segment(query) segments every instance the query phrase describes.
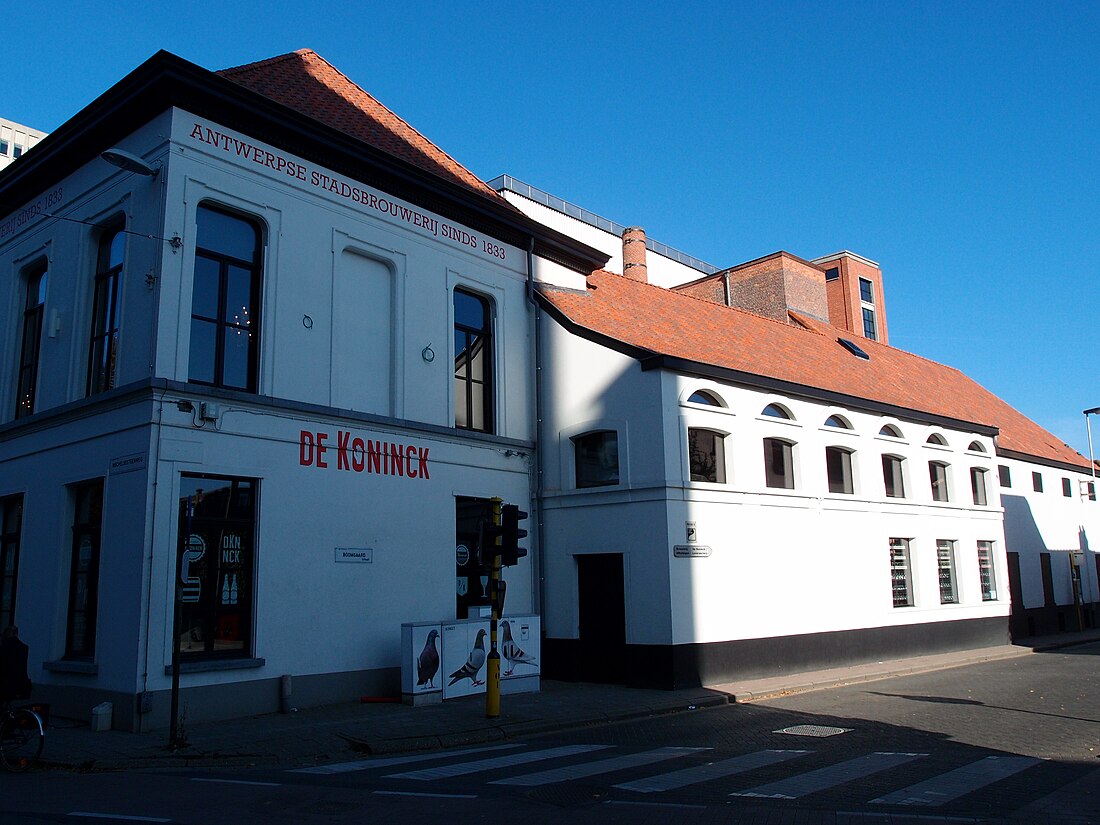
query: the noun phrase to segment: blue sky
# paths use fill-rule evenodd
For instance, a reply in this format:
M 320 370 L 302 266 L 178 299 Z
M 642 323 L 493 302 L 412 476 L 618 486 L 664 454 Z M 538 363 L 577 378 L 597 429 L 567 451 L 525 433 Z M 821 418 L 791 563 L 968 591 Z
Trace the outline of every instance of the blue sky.
M 1100 405 L 1094 332 L 1100 293 L 1100 3 L 783 3 L 680 2 L 666 6 L 631 3 L 373 3 L 248 4 L 117 0 L 109 5 L 86 2 L 15 4 L 4 12 L 6 80 L 0 95 L 0 114 L 49 132 L 161 47 L 211 70 L 311 47 L 485 180 L 505 172 L 723 268 L 783 249 L 808 259 L 847 248 L 882 264 L 891 344 L 959 368 L 1087 456 L 1083 409 Z

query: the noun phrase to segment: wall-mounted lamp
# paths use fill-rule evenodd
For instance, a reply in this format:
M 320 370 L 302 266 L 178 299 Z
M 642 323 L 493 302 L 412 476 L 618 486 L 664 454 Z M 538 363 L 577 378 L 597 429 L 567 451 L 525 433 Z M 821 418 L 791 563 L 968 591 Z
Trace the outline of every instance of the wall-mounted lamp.
M 152 166 L 138 156 L 118 148 L 112 148 L 101 153 L 101 157 L 110 164 L 124 170 L 145 176 L 156 177 L 160 169 Z

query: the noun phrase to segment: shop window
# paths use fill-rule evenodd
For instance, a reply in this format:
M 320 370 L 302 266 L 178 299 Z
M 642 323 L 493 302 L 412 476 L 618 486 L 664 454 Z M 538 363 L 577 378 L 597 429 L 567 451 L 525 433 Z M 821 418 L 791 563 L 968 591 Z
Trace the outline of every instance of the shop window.
M 20 494 L 0 499 L 0 629 L 16 624 L 15 616 L 17 584 L 21 538 L 23 498 Z
M 1062 492 L 1064 497 L 1072 497 L 1072 486 L 1070 478 L 1062 477 Z
M 993 554 L 993 541 L 979 540 L 977 544 L 980 581 L 983 601 L 994 601 L 998 598 L 997 593 Z
M 978 506 L 987 506 L 987 491 L 986 470 L 979 468 L 971 468 L 970 473 L 973 503 Z
M 453 298 L 454 320 L 454 351 L 455 427 L 485 432 L 493 432 L 493 412 L 492 375 L 494 370 L 490 304 L 486 298 L 455 288 Z
M 771 488 L 788 489 L 794 489 L 795 485 L 793 461 L 793 443 L 784 440 L 772 438 L 765 438 L 763 443 L 766 485 Z
M 34 413 L 46 291 L 48 271 L 46 262 L 42 261 L 28 270 L 26 276 L 26 295 L 22 320 L 21 346 L 18 364 L 17 391 L 15 417 L 19 418 Z
M 1040 472 L 1036 472 L 1032 471 L 1033 491 L 1041 493 L 1044 491 L 1042 475 Z
M 901 538 L 891 538 L 889 549 L 892 595 L 893 604 L 894 608 L 910 606 L 914 604 L 910 558 L 910 544 L 909 539 Z
M 905 493 L 903 465 L 905 460 L 900 457 L 891 455 L 882 455 L 882 461 L 885 495 L 894 498 L 905 498 Z
M 833 493 L 850 494 L 854 492 L 852 469 L 852 451 L 839 447 L 826 447 L 826 461 L 829 491 Z
M 575 479 L 577 488 L 583 488 L 615 485 L 619 483 L 619 463 L 617 437 L 617 431 L 606 430 L 592 432 L 573 438 L 575 457 Z
M 932 499 L 938 502 L 945 502 L 949 501 L 948 479 L 948 465 L 942 462 L 933 461 L 929 463 L 929 471 Z
M 715 431 L 696 428 L 688 428 L 688 443 L 691 480 L 716 483 L 726 483 L 724 450 L 724 435 Z
M 1005 465 L 998 465 L 998 471 L 999 483 L 1001 487 L 1011 488 L 1011 477 L 1010 468 Z
M 940 600 L 940 604 L 953 604 L 958 602 L 955 572 L 955 541 L 939 539 L 937 543 L 937 559 Z
M 258 224 L 252 220 L 201 204 L 196 213 L 197 227 L 190 336 L 189 381 L 197 383 L 253 392 L 257 391 L 260 286 L 261 282 L 261 232 Z
M 255 527 L 257 500 L 257 483 L 255 479 L 184 474 L 181 478 L 179 502 L 178 586 L 181 605 L 178 642 L 180 655 L 187 658 L 246 657 L 251 654 L 255 571 Z
M 121 276 L 125 244 L 125 235 L 122 227 L 114 227 L 104 232 L 100 238 L 94 286 L 93 307 L 86 395 L 91 395 L 111 389 L 117 385 L 117 371 Z
M 102 527 L 103 487 L 102 479 L 72 487 L 74 507 L 66 647 L 65 659 L 93 660 L 95 652 L 100 548 Z

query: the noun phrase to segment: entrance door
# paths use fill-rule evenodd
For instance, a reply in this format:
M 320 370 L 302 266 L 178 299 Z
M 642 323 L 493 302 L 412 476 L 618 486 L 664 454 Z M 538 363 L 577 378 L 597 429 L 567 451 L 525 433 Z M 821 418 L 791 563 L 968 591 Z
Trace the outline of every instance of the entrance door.
M 579 647 L 578 676 L 579 680 L 606 683 L 622 683 L 626 682 L 625 603 L 623 560 L 622 554 L 577 555 L 579 618 Z
M 479 531 L 481 521 L 491 519 L 492 503 L 489 499 L 458 496 L 456 500 L 456 619 L 478 616 L 480 608 L 490 606 L 487 588 L 489 578 L 487 569 L 477 566 Z

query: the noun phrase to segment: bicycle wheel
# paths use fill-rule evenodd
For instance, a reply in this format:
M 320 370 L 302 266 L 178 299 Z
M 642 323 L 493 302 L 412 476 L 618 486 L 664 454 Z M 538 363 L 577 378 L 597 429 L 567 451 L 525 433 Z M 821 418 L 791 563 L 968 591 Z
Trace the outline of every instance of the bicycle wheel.
M 16 709 L 7 716 L 0 727 L 0 762 L 8 771 L 26 771 L 35 764 L 41 754 L 44 738 L 40 718 L 32 711 L 25 709 Z

